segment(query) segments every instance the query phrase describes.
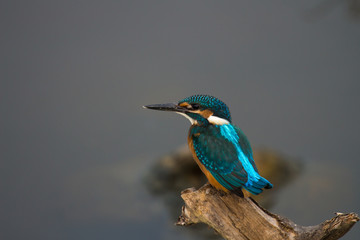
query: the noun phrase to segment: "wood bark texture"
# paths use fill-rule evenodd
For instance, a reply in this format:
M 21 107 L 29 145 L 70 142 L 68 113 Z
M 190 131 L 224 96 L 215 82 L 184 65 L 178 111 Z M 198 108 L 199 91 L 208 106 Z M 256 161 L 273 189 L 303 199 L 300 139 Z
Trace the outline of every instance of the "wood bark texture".
M 267 239 L 276 240 L 303 240 L 307 239 L 320 240 L 333 240 L 338 239 L 348 232 L 351 228 L 359 219 L 358 215 L 354 213 L 345 214 L 337 212 L 335 217 L 320 224 L 315 226 L 300 226 L 294 223 L 290 220 L 272 213 L 258 205 L 253 199 L 248 197 L 242 198 L 233 194 L 226 194 L 215 189 L 210 184 L 206 184 L 198 190 L 191 188 L 184 190 L 181 195 L 186 204 L 182 209 L 182 213 L 178 220 L 177 225 L 185 226 L 202 222 L 208 225 L 217 231 L 224 239 L 233 240 L 263 240 Z

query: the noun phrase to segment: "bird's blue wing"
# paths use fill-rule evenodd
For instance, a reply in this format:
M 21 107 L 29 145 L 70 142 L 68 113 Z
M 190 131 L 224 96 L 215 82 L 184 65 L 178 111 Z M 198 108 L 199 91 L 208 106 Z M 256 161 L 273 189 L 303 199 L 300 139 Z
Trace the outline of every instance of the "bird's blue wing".
M 241 150 L 248 159 L 251 164 L 256 172 L 258 172 L 258 170 L 256 166 L 253 158 L 253 154 L 251 146 L 246 136 L 240 128 L 234 125 L 232 125 L 234 128 L 239 138 L 238 142 Z
M 252 169 L 252 171 L 250 180 L 245 186 L 245 188 L 249 191 L 254 194 L 258 194 L 262 192 L 262 188 L 270 189 L 274 186 L 266 179 L 259 175 L 258 170 L 254 161 L 253 154 L 250 144 L 242 130 L 236 126 L 232 125 L 237 133 L 239 137 L 239 138 L 238 142 L 241 150 L 244 154 L 251 165 L 250 169 L 250 173 Z
M 229 190 L 234 191 L 238 191 L 243 187 L 254 194 L 259 194 L 264 187 L 272 187 L 271 183 L 270 183 L 259 175 L 252 155 L 252 151 L 249 143 L 243 132 L 237 127 L 230 124 L 224 125 L 210 125 L 205 128 L 197 127 L 192 128 L 190 134 L 192 134 L 193 144 L 195 152 L 200 161 L 219 183 Z
M 194 150 L 199 160 L 221 185 L 227 189 L 233 191 L 239 190 L 247 183 L 247 173 L 238 158 L 238 152 L 234 144 L 222 135 L 220 127 L 215 125 L 211 125 L 204 129 L 200 127 L 195 127 L 191 129 L 192 138 Z

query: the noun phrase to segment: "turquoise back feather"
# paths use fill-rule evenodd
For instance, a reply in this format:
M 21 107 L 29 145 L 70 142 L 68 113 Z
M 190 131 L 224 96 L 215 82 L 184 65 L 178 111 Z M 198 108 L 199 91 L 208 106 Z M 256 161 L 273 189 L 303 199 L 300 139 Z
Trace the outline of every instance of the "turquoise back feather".
M 253 154 L 249 143 L 246 137 L 239 128 L 231 124 L 220 125 L 192 126 L 189 133 L 192 138 L 195 152 L 200 161 L 219 183 L 229 190 L 234 191 L 239 191 L 242 187 L 254 194 L 258 194 L 262 192 L 262 187 L 271 188 L 272 186 L 270 182 L 259 175 L 253 158 Z

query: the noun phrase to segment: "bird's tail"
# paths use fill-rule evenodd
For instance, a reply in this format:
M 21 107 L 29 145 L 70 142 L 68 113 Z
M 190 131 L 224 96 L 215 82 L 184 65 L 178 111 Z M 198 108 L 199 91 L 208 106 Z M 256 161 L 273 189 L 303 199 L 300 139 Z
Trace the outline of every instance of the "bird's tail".
M 262 190 L 263 188 L 267 189 L 271 189 L 273 186 L 268 180 L 260 176 L 259 177 L 257 180 L 258 181 L 251 181 L 251 183 L 248 182 L 244 187 L 247 190 L 251 193 L 255 195 L 256 195 L 262 192 L 264 190 Z

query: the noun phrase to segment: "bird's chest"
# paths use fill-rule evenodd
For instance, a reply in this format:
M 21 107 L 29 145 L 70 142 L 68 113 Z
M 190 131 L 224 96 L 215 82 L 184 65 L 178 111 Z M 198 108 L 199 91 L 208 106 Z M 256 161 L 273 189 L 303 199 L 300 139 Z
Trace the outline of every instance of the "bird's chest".
M 203 165 L 199 159 L 199 151 L 196 151 L 194 145 L 195 144 L 197 144 L 197 148 L 201 147 L 198 142 L 197 139 L 203 134 L 206 129 L 200 128 L 202 127 L 192 126 L 189 131 L 188 136 L 188 142 L 189 148 L 191 151 L 194 159 L 206 176 L 209 178 L 208 175 L 211 175 L 204 165 Z
M 227 192 L 229 191 L 218 182 L 213 176 L 209 170 L 203 165 L 199 159 L 198 154 L 195 150 L 194 145 L 194 139 L 195 139 L 201 135 L 203 133 L 200 131 L 190 131 L 193 129 L 190 129 L 188 136 L 188 144 L 190 149 L 192 153 L 193 158 L 200 168 L 201 170 L 205 175 L 211 185 L 217 189 L 220 190 Z

